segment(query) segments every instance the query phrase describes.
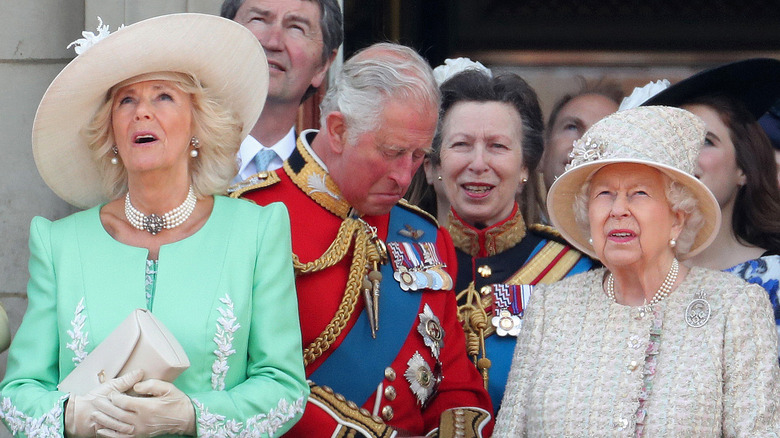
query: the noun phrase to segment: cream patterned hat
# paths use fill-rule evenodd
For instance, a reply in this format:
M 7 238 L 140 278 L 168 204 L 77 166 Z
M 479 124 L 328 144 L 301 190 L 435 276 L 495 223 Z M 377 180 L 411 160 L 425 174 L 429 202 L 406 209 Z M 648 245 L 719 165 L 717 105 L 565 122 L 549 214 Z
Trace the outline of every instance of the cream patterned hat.
M 573 206 L 575 198 L 592 175 L 604 166 L 617 163 L 635 163 L 647 165 L 659 170 L 674 181 L 686 187 L 694 196 L 705 221 L 695 238 L 691 249 L 684 257 L 690 257 L 700 252 L 712 242 L 720 226 L 720 208 L 715 198 L 706 186 L 693 175 L 698 155 L 706 134 L 704 122 L 690 112 L 677 108 L 658 106 L 645 106 L 617 112 L 594 124 L 575 144 L 571 154 L 572 162 L 550 188 L 547 200 L 551 222 L 570 243 L 580 250 L 595 258 L 596 254 L 588 241 L 589 237 L 576 221 Z

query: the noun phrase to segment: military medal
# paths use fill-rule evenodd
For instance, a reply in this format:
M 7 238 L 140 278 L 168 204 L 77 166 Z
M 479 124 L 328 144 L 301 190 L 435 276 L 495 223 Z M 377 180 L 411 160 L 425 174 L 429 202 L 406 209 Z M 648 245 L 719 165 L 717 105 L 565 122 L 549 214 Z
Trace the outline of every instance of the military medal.
M 711 315 L 711 308 L 709 303 L 706 299 L 706 293 L 703 291 L 699 291 L 694 296 L 694 300 L 686 307 L 685 318 L 686 322 L 690 327 L 697 328 L 704 326 L 708 321 Z
M 516 336 L 519 334 L 522 324 L 522 320 L 516 315 L 511 314 L 507 309 L 501 309 L 499 316 L 494 316 L 491 322 L 496 328 L 496 333 L 500 336 L 507 336 L 505 335 Z
M 404 374 L 405 377 L 409 383 L 411 391 L 415 394 L 419 406 L 424 407 L 432 400 L 442 379 L 441 370 L 441 363 L 437 361 L 436 367 L 433 371 L 417 350 L 407 363 L 408 367 Z
M 441 326 L 439 319 L 433 314 L 432 310 L 428 304 L 425 304 L 423 313 L 419 314 L 420 323 L 418 325 L 417 330 L 422 335 L 425 345 L 430 348 L 432 356 L 438 360 L 440 352 L 444 345 L 444 340 L 445 332 Z
M 415 243 L 403 242 L 388 242 L 387 247 L 394 271 L 394 278 L 405 291 L 426 289 L 437 290 L 449 290 L 452 286 L 452 278 L 442 269 L 446 266 L 439 258 L 434 243 L 428 242 Z
M 518 336 L 522 325 L 522 318 L 526 304 L 527 304 L 534 286 L 532 285 L 517 285 L 495 284 L 490 287 L 493 293 L 494 311 L 494 316 L 491 320 L 492 325 L 496 328 L 496 333 L 500 336 Z

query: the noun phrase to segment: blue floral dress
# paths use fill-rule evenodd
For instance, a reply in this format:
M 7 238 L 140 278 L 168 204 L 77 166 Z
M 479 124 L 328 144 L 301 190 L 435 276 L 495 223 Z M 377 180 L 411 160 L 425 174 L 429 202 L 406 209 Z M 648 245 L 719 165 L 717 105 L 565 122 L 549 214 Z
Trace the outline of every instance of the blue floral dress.
M 778 299 L 778 291 L 780 288 L 780 255 L 775 254 L 771 255 L 766 254 L 759 258 L 751 260 L 745 262 L 724 270 L 724 272 L 728 272 L 736 275 L 751 283 L 757 284 L 763 287 L 767 290 L 774 311 L 774 315 L 778 329 L 778 334 L 780 334 L 780 303 Z

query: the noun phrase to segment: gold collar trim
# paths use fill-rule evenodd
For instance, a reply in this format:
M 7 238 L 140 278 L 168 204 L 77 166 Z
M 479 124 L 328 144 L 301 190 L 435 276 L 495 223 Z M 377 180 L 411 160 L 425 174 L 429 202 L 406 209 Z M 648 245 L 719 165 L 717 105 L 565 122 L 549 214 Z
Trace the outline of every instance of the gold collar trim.
M 487 228 L 480 230 L 465 223 L 454 211 L 450 210 L 447 228 L 452 238 L 455 247 L 474 257 L 484 257 L 497 255 L 518 244 L 526 236 L 526 226 L 517 204 L 515 204 L 512 214 L 504 221 Z
M 342 219 L 348 218 L 351 207 L 343 197 L 336 184 L 330 177 L 327 171 L 318 164 L 304 138 L 305 135 L 300 135 L 297 141 L 295 150 L 289 159 L 284 162 L 283 168 L 292 181 L 297 186 L 313 200 L 321 206 Z

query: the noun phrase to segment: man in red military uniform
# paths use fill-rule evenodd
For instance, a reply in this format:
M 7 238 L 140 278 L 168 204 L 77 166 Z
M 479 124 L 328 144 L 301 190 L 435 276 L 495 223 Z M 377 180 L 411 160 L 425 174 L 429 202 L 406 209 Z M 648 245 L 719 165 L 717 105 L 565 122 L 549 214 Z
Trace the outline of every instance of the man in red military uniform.
M 429 147 L 437 124 L 438 92 L 429 67 L 411 48 L 382 42 L 360 52 L 345 63 L 339 77 L 322 102 L 322 131 L 303 131 L 291 157 L 278 172 L 261 172 L 232 188 L 232 193 L 263 205 L 282 200 L 290 211 L 297 288 L 307 376 L 313 389 L 303 417 L 287 436 L 315 437 L 350 436 L 385 437 L 400 436 L 489 437 L 493 426 L 491 402 L 480 377 L 466 355 L 463 331 L 458 321 L 453 286 L 456 259 L 450 237 L 429 216 L 400 200 Z

